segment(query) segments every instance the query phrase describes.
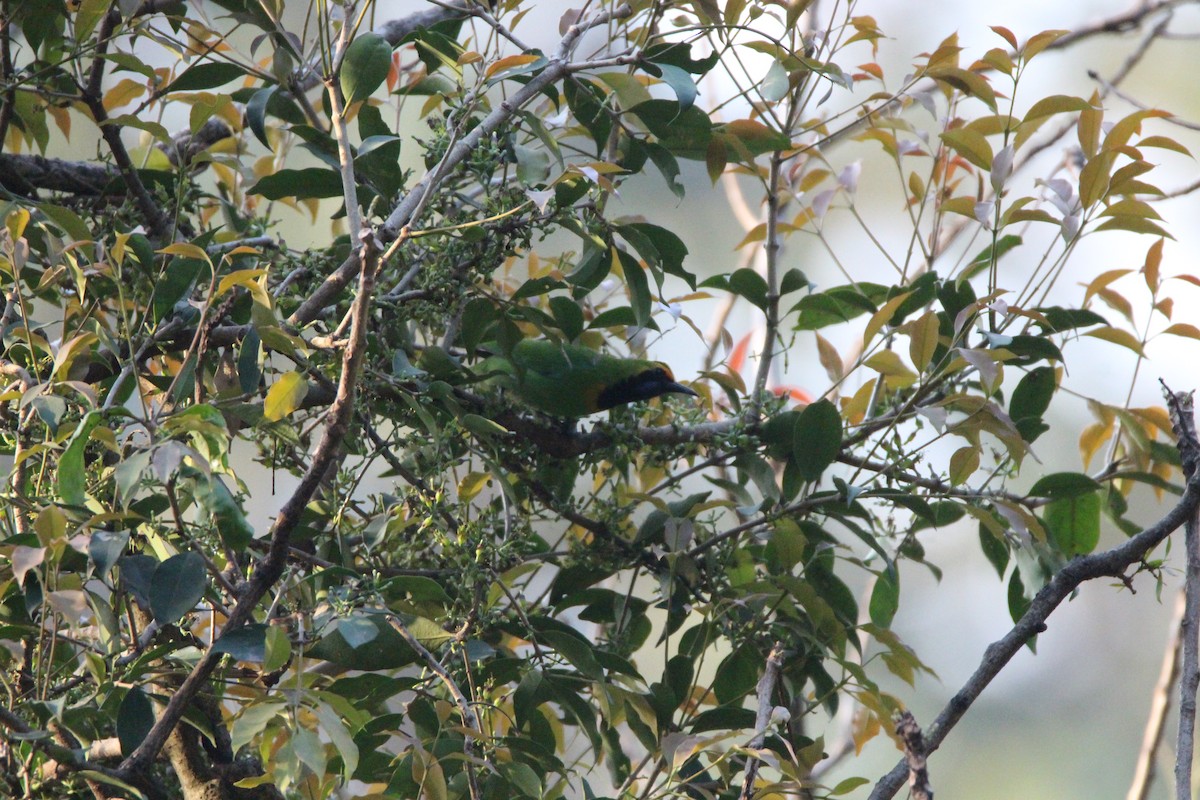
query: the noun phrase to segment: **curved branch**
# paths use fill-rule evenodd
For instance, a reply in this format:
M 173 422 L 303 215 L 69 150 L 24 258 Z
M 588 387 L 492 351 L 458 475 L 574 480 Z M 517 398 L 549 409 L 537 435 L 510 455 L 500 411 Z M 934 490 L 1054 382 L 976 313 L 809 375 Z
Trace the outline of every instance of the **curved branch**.
M 379 262 L 379 244 L 368 235 L 356 257 L 360 263 L 359 292 L 353 304 L 350 343 L 345 352 L 336 396 L 327 413 L 328 419 L 322 438 L 314 451 L 308 468 L 296 489 L 283 505 L 270 531 L 270 547 L 266 556 L 259 563 L 223 629 L 222 634 L 236 630 L 251 622 L 258 603 L 283 574 L 290 551 L 291 535 L 299 524 L 303 512 L 330 468 L 334 467 L 343 452 L 341 446 L 348 432 L 353 415 L 358 380 L 365 354 L 369 311 L 374 289 L 374 278 Z M 119 773 L 129 776 L 140 774 L 149 766 L 188 707 L 222 659 L 222 655 L 209 648 L 180 686 L 143 742 L 120 764 Z
M 1188 477 L 1184 493 L 1177 504 L 1158 521 L 1118 546 L 1106 551 L 1073 559 L 1057 572 L 1032 600 L 1027 611 L 1006 635 L 986 648 L 980 665 L 936 718 L 926 737 L 926 753 L 932 753 L 988 685 L 1031 638 L 1046 629 L 1046 622 L 1055 609 L 1083 583 L 1096 578 L 1122 576 L 1127 569 L 1141 560 L 1173 532 L 1194 518 L 1200 505 L 1200 469 Z M 882 800 L 893 797 L 900 789 L 908 775 L 908 763 L 903 760 L 877 783 L 869 800 Z M 1200 442 L 1193 436 L 1179 439 L 1178 445 L 1185 462 L 1200 456 Z

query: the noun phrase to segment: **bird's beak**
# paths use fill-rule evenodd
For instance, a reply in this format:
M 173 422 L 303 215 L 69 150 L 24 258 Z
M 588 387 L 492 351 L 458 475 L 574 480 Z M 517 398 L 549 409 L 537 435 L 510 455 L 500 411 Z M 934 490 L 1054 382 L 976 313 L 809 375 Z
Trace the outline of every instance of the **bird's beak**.
M 677 382 L 672 381 L 666 384 L 666 388 L 664 389 L 664 393 L 673 393 L 684 394 L 696 397 L 700 396 L 697 392 L 692 389 Z

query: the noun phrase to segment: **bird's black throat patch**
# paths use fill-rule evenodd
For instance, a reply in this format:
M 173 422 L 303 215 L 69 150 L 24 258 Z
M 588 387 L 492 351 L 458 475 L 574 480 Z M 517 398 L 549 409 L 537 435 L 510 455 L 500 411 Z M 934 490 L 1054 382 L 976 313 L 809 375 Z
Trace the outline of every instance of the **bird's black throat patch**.
M 673 380 L 673 376 L 661 367 L 655 367 L 638 373 L 605 387 L 597 397 L 597 410 L 607 410 L 619 405 L 650 399 L 671 392 L 688 391 Z

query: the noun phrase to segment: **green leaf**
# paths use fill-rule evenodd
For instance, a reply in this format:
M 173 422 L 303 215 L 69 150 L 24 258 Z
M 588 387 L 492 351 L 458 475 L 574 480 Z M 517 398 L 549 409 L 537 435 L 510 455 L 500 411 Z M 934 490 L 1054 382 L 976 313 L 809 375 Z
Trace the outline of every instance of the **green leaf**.
M 796 421 L 792 451 L 792 459 L 803 479 L 809 481 L 819 480 L 825 469 L 836 460 L 842 445 L 842 423 L 841 416 L 832 402 L 822 399 L 807 406 L 800 414 Z
M 563 89 L 564 96 L 571 111 L 575 118 L 591 135 L 599 154 L 603 151 L 612 128 L 612 118 L 607 107 L 607 98 L 601 90 L 587 79 L 581 77 L 564 82 Z M 669 104 L 677 110 L 677 104 L 670 101 L 660 101 Z
M 898 573 L 891 570 L 885 570 L 878 577 L 873 588 L 869 604 L 869 610 L 871 621 L 882 628 L 888 628 L 898 609 L 899 596 Z
M 502 773 L 511 785 L 515 787 L 523 796 L 538 799 L 542 798 L 542 783 L 537 773 L 529 765 L 519 762 L 513 761 L 511 762 L 502 762 L 498 765 Z
M 195 494 L 197 501 L 208 513 L 224 544 L 235 552 L 242 552 L 249 544 L 253 537 L 254 529 L 247 519 L 241 506 L 219 476 L 213 475 L 206 480 L 202 479 L 197 481 Z
M 402 636 L 389 625 L 383 614 L 368 614 L 348 619 L 339 619 L 334 627 L 305 653 L 310 657 L 319 658 L 350 669 L 369 671 L 400 668 L 416 661 L 418 657 Z M 374 629 L 374 635 L 366 641 L 354 631 L 354 627 L 365 623 Z
M 632 111 L 658 140 L 659 144 L 675 155 L 694 160 L 705 160 L 709 144 L 713 137 L 713 126 L 709 116 L 695 106 L 681 110 L 679 104 L 672 100 L 659 100 L 655 99 L 638 105 Z
M 65 233 L 77 242 L 91 240 L 94 236 L 81 217 L 72 210 L 64 206 L 43 202 L 38 204 L 39 210 L 51 220 Z
M 745 298 L 761 310 L 766 310 L 768 302 L 768 294 L 769 288 L 765 279 L 754 270 L 747 268 L 740 268 L 729 276 L 729 289 L 736 294 Z
M 756 687 L 759 675 L 759 668 L 763 661 L 750 645 L 743 645 L 723 659 L 718 666 L 714 675 L 712 687 L 718 702 L 723 705 L 741 699 Z
M 575 341 L 584 329 L 584 320 L 583 311 L 578 303 L 566 296 L 557 295 L 550 298 L 549 305 L 558 327 L 568 341 Z
M 111 531 L 101 530 L 93 532 L 88 544 L 88 555 L 95 567 L 94 574 L 97 578 L 105 579 L 111 569 L 120 558 L 130 539 L 130 533 L 126 531 Z
M 663 227 L 649 223 L 630 223 L 614 226 L 614 230 L 627 240 L 647 263 L 653 264 L 667 273 L 684 279 L 694 289 L 696 285 L 696 276 L 684 268 L 684 261 L 688 254 L 688 247 L 677 234 Z
M 610 308 L 596 316 L 588 325 L 588 329 L 601 329 L 633 325 L 637 324 L 634 310 L 627 306 L 621 306 Z
M 311 167 L 300 169 L 283 169 L 262 178 L 246 191 L 271 200 L 277 200 L 291 197 L 302 198 L 325 198 L 340 197 L 342 193 L 341 177 L 337 172 L 326 168 Z
M 1060 332 L 1093 325 L 1108 325 L 1107 320 L 1095 312 L 1088 309 L 1068 309 L 1060 307 L 1048 307 L 1035 309 L 1044 316 L 1050 327 L 1050 332 Z
M 646 142 L 644 146 L 650 161 L 654 164 L 672 192 L 677 198 L 682 199 L 686 193 L 686 188 L 680 180 L 680 172 L 677 160 L 666 148 L 656 143 Z
M 1010 337 L 1003 337 L 993 346 L 1007 350 L 1019 357 L 1010 363 L 1025 365 L 1041 360 L 1063 362 L 1062 351 L 1052 342 L 1043 336 L 1021 335 L 1015 335 Z
M 752 709 L 722 706 L 699 713 L 693 720 L 688 730 L 694 734 L 714 730 L 733 730 L 753 727 L 755 723 L 755 713 Z
M 269 104 L 279 87 L 275 84 L 258 90 L 253 94 L 245 106 L 245 112 L 248 125 L 255 136 L 265 147 L 271 148 L 265 124 Z
M 998 576 L 1002 581 L 1010 559 L 1010 550 L 1005 540 L 991 531 L 987 526 L 981 523 L 978 527 L 978 534 L 982 552 L 996 571 Z
M 392 46 L 384 37 L 374 33 L 366 33 L 358 35 L 347 49 L 340 73 L 340 83 L 347 105 L 366 99 L 385 81 L 391 66 Z
M 165 272 L 154 285 L 153 310 L 153 318 L 159 322 L 176 315 L 183 317 L 190 313 L 198 313 L 184 302 L 199 281 L 207 282 L 212 276 L 211 266 L 203 260 L 194 258 L 175 257 L 167 264 Z M 147 269 L 152 265 L 144 264 Z
M 1101 498 L 1099 492 L 1090 492 L 1083 494 L 1075 494 L 1049 503 L 1043 510 L 1042 517 L 1054 543 L 1065 556 L 1070 557 L 1091 553 L 1099 542 L 1100 526 Z
M 698 90 L 694 81 L 691 76 L 686 70 L 670 64 L 660 63 L 651 68 L 647 65 L 647 70 L 654 74 L 653 70 L 657 70 L 659 74 L 655 77 L 660 77 L 671 89 L 675 95 L 681 111 L 689 109 L 694 103 L 698 95 Z
M 1030 600 L 1026 596 L 1020 569 L 1014 569 L 1009 582 L 1007 597 L 1010 615 L 1014 622 L 1019 621 L 1030 607 Z
M 787 410 L 774 415 L 763 424 L 759 434 L 760 439 L 766 446 L 766 452 L 768 456 L 777 460 L 786 460 L 792 451 L 795 439 L 795 428 L 800 412 L 795 410 Z
M 159 564 L 150 580 L 149 599 L 154 618 L 162 625 L 172 624 L 191 611 L 202 597 L 207 584 L 204 560 L 197 552 L 186 552 L 174 556 Z
M 795 328 L 799 330 L 816 330 L 831 325 L 850 320 L 864 313 L 874 314 L 878 309 L 879 304 L 886 300 L 888 291 L 887 287 L 866 282 L 831 288 L 824 292 L 811 294 L 800 299 L 792 309 L 800 313 Z
M 984 270 L 999 262 L 1003 256 L 1023 243 L 1021 236 L 1011 234 L 1000 237 L 994 244 L 990 243 L 978 253 L 964 269 L 962 275 L 961 280 L 969 279 Z
M 1057 387 L 1055 367 L 1043 366 L 1029 371 L 1021 380 L 1013 392 L 1009 405 L 1009 411 L 1011 418 L 1017 421 L 1027 418 L 1040 418 L 1046 411 Z
M 237 64 L 229 62 L 205 62 L 194 64 L 183 71 L 163 90 L 163 94 L 178 92 L 203 90 L 219 87 L 246 75 L 246 71 Z
M 543 641 L 559 653 L 585 676 L 594 680 L 603 680 L 604 672 L 592 651 L 592 645 L 579 635 L 557 630 L 543 630 L 538 633 L 538 638 Z
M 104 420 L 100 411 L 89 411 L 78 424 L 67 443 L 59 460 L 58 479 L 58 489 L 60 497 L 69 505 L 83 505 L 86 500 L 86 468 L 84 454 L 91 432 Z
M 649 322 L 652 312 L 652 296 L 645 270 L 630 254 L 623 250 L 615 250 L 619 259 L 629 292 L 631 305 L 634 313 L 634 320 L 637 325 L 644 326 Z
M 224 653 L 232 656 L 236 661 L 263 662 L 265 658 L 267 630 L 269 626 L 258 623 L 252 623 L 232 631 L 224 633 L 214 642 L 211 649 L 212 653 Z
M 116 720 L 117 735 L 121 746 L 122 755 L 129 756 L 144 740 L 152 728 L 155 722 L 153 707 L 150 699 L 140 687 L 135 686 L 128 690 L 117 709 Z
M 291 658 L 291 643 L 286 630 L 281 625 L 270 625 L 266 627 L 264 656 L 262 662 L 264 672 L 273 672 L 281 669 L 288 664 Z
M 1070 472 L 1060 472 L 1044 476 L 1035 483 L 1029 490 L 1029 495 L 1035 497 L 1044 497 L 1054 500 L 1070 498 L 1098 491 L 1102 488 L 1101 484 L 1085 474 Z

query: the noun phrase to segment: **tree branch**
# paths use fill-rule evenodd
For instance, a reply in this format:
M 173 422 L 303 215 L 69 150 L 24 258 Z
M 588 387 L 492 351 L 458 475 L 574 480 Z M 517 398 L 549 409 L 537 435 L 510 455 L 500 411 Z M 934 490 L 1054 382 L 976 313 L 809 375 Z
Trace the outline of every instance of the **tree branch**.
M 488 137 L 511 119 L 515 113 L 538 96 L 547 87 L 565 78 L 573 69 L 569 58 L 580 37 L 588 30 L 611 20 L 625 18 L 633 13 L 629 6 L 623 5 L 613 11 L 599 14 L 571 28 L 561 42 L 558 53 L 551 59 L 546 67 L 510 97 L 502 102 L 474 127 L 449 148 L 441 160 L 414 185 L 397 205 L 377 233 L 384 244 L 393 244 L 387 255 L 394 251 L 394 244 L 404 228 L 412 223 L 451 170 L 463 161 Z M 316 319 L 322 309 L 331 303 L 355 273 L 353 259 L 347 259 L 299 306 L 287 320 L 291 325 L 302 326 Z
M 1189 800 L 1192 796 L 1192 767 L 1194 758 L 1196 710 L 1196 695 L 1200 682 L 1200 644 L 1197 637 L 1200 630 L 1200 542 L 1198 538 L 1196 512 L 1185 521 L 1185 558 L 1184 614 L 1179 626 L 1182 658 L 1179 680 L 1179 718 L 1175 769 L 1176 797 L 1180 800 Z M 1180 442 L 1196 440 L 1193 393 L 1166 393 L 1168 408 L 1174 432 Z M 1200 454 L 1193 450 L 1189 452 L 1181 446 L 1182 470 L 1190 483 L 1200 472 L 1197 468 Z
M 752 750 L 762 749 L 771 719 L 771 714 L 773 707 L 772 700 L 782 664 L 783 654 L 783 644 L 776 641 L 768 655 L 765 667 L 756 687 L 756 693 L 758 700 L 758 708 L 756 712 L 755 733 L 748 746 Z M 754 789 L 755 780 L 762 761 L 759 757 L 751 757 L 747 762 L 739 800 L 749 800 L 755 794 Z
M 359 292 L 353 304 L 350 343 L 343 356 L 341 375 L 335 400 L 328 410 L 326 427 L 309 465 L 298 486 L 282 507 L 269 534 L 270 548 L 259 564 L 223 629 L 222 634 L 234 631 L 250 622 L 257 604 L 283 574 L 290 551 L 291 535 L 299 524 L 302 514 L 328 471 L 341 456 L 341 445 L 348 432 L 354 409 L 358 379 L 365 354 L 369 312 L 380 251 L 377 241 L 368 235 L 357 256 L 360 263 Z M 136 775 L 145 770 L 153 760 L 191 701 L 202 688 L 223 657 L 209 648 L 175 693 L 148 735 L 120 766 L 121 775 Z
M 1182 498 L 1158 522 L 1110 550 L 1075 558 L 1058 571 L 1035 596 L 1026 612 L 1006 635 L 986 648 L 980 665 L 936 718 L 926 738 L 927 753 L 933 753 L 982 692 L 1030 638 L 1046 629 L 1046 622 L 1055 609 L 1083 583 L 1096 578 L 1120 576 L 1132 565 L 1140 561 L 1173 532 L 1193 518 L 1200 504 L 1200 474 L 1194 473 L 1188 478 Z M 902 761 L 878 782 L 870 796 L 870 800 L 881 800 L 892 797 L 901 788 L 908 773 L 907 763 Z M 1193 433 L 1188 439 L 1179 439 L 1178 446 L 1185 460 L 1200 457 L 1200 444 Z

